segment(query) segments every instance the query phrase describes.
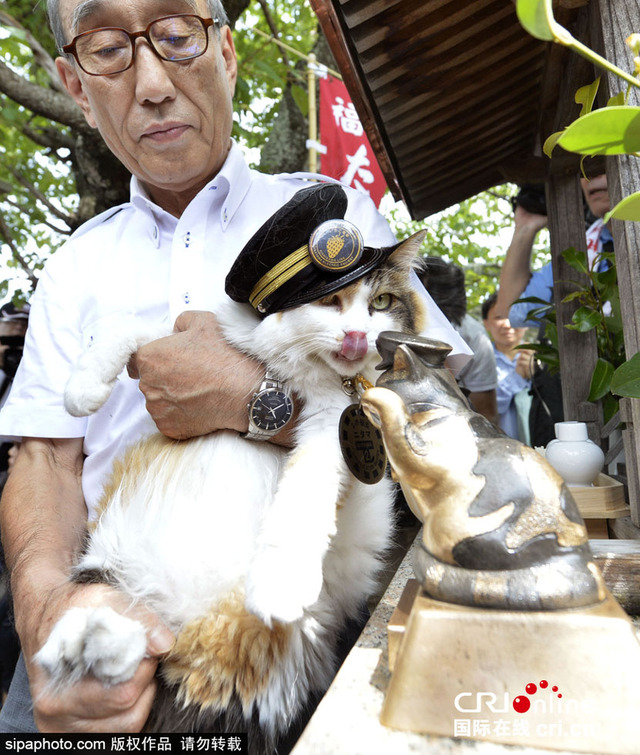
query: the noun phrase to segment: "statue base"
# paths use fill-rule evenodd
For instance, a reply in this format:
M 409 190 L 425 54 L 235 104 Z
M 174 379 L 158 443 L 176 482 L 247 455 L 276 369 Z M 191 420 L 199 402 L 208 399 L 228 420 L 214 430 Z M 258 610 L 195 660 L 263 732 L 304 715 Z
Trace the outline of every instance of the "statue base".
M 394 661 L 393 672 L 380 720 L 387 727 L 435 735 L 582 752 L 624 755 L 638 752 L 637 710 L 640 697 L 640 647 L 632 622 L 610 594 L 601 604 L 582 609 L 530 612 L 506 611 L 459 606 L 429 599 L 410 579 L 399 608 L 390 623 L 390 647 Z M 412 591 L 415 597 L 409 613 Z

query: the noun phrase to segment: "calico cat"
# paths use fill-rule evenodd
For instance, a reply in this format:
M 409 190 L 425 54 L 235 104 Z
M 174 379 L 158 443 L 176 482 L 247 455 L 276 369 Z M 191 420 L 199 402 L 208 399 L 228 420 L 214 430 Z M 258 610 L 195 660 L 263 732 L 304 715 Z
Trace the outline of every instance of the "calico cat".
M 336 640 L 345 622 L 355 617 L 375 587 L 380 559 L 391 537 L 393 487 L 388 477 L 373 485 L 364 485 L 349 474 L 337 439 L 340 414 L 353 400 L 343 391 L 343 379 L 359 374 L 375 383 L 376 339 L 382 330 L 422 331 L 426 325 L 425 304 L 409 280 L 424 233 L 416 234 L 400 245 L 386 260 L 358 280 L 319 300 L 259 318 L 249 305 L 227 301 L 216 314 L 228 341 L 243 352 L 260 360 L 302 400 L 293 451 L 246 439 L 228 430 L 182 442 L 157 435 L 137 443 L 117 465 L 100 501 L 101 514 L 74 572 L 74 580 L 106 581 L 154 610 L 178 638 L 174 648 L 160 666 L 160 691 L 146 728 L 151 731 L 250 732 L 250 752 L 271 751 L 313 695 L 326 689 L 333 675 Z M 91 673 L 108 685 L 130 679 L 145 652 L 145 632 L 139 623 L 105 608 L 71 609 L 60 620 L 36 658 L 59 684 Z M 115 378 L 144 338 L 132 331 L 109 356 L 98 343 L 85 353 L 67 388 L 67 405 L 76 413 L 92 411 L 108 396 Z

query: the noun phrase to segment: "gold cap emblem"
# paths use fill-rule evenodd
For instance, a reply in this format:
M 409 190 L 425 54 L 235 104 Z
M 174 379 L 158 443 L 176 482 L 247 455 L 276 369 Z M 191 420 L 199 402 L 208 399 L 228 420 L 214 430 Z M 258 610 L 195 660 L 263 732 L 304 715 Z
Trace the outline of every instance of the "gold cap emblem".
M 348 221 L 341 219 L 327 220 L 318 226 L 311 235 L 309 243 L 309 253 L 313 262 L 319 269 L 331 272 L 343 272 L 355 266 L 361 258 L 364 244 L 362 235 L 356 226 Z

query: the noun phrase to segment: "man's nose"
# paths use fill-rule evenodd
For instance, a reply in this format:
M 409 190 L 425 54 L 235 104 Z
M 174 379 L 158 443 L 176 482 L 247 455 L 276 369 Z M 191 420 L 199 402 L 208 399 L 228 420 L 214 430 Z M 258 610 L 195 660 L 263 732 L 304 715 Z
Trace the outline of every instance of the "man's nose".
M 164 61 L 157 55 L 146 40 L 138 39 L 136 42 L 135 57 L 133 66 L 136 79 L 136 98 L 140 103 L 148 102 L 156 104 L 172 99 L 175 95 L 175 88 L 169 73 L 168 66 L 179 64 Z

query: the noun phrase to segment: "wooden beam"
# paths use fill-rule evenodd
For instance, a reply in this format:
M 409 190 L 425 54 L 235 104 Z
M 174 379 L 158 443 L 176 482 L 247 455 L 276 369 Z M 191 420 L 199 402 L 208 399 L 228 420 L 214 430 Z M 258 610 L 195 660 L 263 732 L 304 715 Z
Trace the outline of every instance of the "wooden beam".
M 610 225 L 613 234 L 624 331 L 626 355 L 628 359 L 640 350 L 640 224 L 613 220 Z M 624 70 L 632 69 L 632 54 L 624 42 L 631 33 L 640 31 L 640 0 L 595 0 L 591 8 L 592 28 L 594 32 L 593 45 L 605 58 Z M 640 443 L 640 400 L 629 399 L 622 402 L 621 411 L 627 424 L 623 434 L 625 445 L 625 458 L 628 477 L 627 481 L 632 522 L 636 526 L 640 526 L 640 478 L 638 470 Z M 640 165 L 636 157 L 624 155 L 607 159 L 607 173 L 609 193 L 613 206 L 625 196 L 640 190 Z M 603 78 L 608 96 L 627 88 L 620 80 L 610 74 L 605 74 Z M 640 101 L 638 90 L 633 89 L 628 104 L 639 105 Z
M 406 200 L 406 194 L 398 178 L 400 174 L 392 158 L 390 149 L 384 140 L 382 131 L 371 104 L 372 99 L 364 84 L 365 78 L 361 70 L 357 55 L 352 53 L 352 48 L 344 33 L 341 21 L 330 0 L 310 0 L 310 4 L 317 16 L 348 90 L 389 188 L 395 200 Z

